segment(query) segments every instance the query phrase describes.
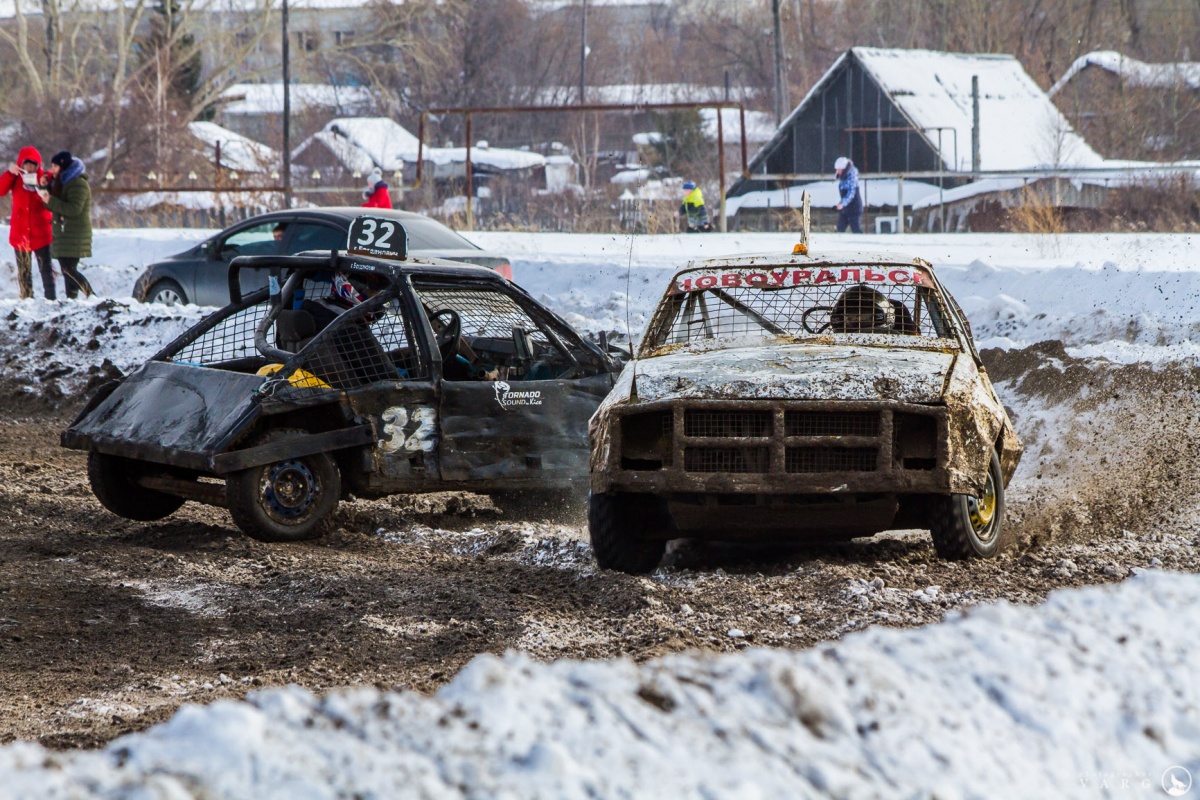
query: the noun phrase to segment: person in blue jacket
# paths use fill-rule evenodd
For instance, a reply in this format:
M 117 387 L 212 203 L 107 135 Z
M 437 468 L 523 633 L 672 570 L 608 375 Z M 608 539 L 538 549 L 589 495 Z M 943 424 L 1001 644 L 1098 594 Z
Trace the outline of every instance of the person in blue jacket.
M 838 157 L 835 162 L 835 170 L 838 183 L 839 201 L 836 207 L 839 213 L 836 229 L 837 233 L 844 232 L 848 226 L 853 233 L 862 233 L 861 222 L 863 211 L 863 204 L 858 179 L 858 172 L 851 160 L 845 157 Z

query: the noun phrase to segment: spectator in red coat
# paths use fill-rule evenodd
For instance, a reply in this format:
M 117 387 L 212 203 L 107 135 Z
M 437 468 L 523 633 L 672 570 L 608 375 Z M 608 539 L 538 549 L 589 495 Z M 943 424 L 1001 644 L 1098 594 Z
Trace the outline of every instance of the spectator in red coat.
M 19 292 L 22 300 L 32 298 L 32 257 L 36 256 L 46 299 L 56 299 L 55 277 L 50 256 L 52 215 L 37 192 L 43 174 L 41 154 L 35 147 L 24 147 L 19 152 L 16 163 L 0 174 L 0 196 L 13 193 L 9 240 L 16 256 Z
M 363 193 L 365 200 L 363 207 L 370 208 L 380 208 L 389 209 L 393 208 L 388 189 L 388 185 L 383 179 L 381 168 L 377 167 L 368 175 L 368 184 Z

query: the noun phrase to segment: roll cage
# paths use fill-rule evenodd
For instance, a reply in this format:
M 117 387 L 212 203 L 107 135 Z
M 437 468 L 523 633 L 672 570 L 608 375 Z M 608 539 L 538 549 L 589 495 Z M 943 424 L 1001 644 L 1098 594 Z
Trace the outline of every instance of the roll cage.
M 422 303 L 422 292 L 481 291 L 502 293 L 537 326 L 540 340 L 553 349 L 567 368 L 557 378 L 615 371 L 617 364 L 596 345 L 575 332 L 561 317 L 540 305 L 528 293 L 488 269 L 430 259 L 398 262 L 332 251 L 327 255 L 237 257 L 231 262 L 228 279 L 230 303 L 174 340 L 152 359 L 250 373 L 272 364 L 280 364 L 259 392 L 272 397 L 283 394 L 294 400 L 385 380 L 440 379 L 444 374 L 443 358 L 429 313 L 438 311 Z M 294 317 L 304 298 L 316 299 L 333 271 L 365 277 L 383 286 L 373 297 L 339 315 L 324 328 L 303 337 L 296 332 Z M 269 287 L 243 295 L 240 275 L 243 269 L 266 269 L 270 275 Z

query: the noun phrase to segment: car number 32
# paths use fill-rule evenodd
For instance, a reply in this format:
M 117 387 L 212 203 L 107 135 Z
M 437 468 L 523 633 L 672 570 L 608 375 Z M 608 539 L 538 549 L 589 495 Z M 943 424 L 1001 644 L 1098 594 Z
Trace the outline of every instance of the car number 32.
M 432 452 L 435 445 L 435 436 L 436 410 L 430 407 L 417 407 L 410 411 L 403 407 L 393 407 L 385 410 L 382 415 L 384 437 L 379 444 L 381 450 L 386 453 L 407 452 Z
M 395 221 L 369 216 L 360 216 L 354 220 L 348 231 L 347 250 L 352 253 L 405 258 L 407 251 L 407 233 Z

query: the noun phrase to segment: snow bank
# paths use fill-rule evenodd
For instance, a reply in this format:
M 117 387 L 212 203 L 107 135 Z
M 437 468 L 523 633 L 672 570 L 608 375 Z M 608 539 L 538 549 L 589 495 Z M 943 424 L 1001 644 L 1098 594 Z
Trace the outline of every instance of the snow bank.
M 1122 363 L 1194 360 L 1200 353 L 1194 299 L 1200 297 L 1200 270 L 1195 269 L 1200 237 L 1189 234 L 1072 234 L 1057 236 L 1006 234 L 927 234 L 844 236 L 816 234 L 815 247 L 896 250 L 928 259 L 970 317 L 979 346 L 1016 350 L 1044 340 L 1061 340 L 1073 357 L 1104 357 Z M 747 233 L 639 236 L 588 234 L 469 232 L 468 239 L 491 251 L 511 258 L 516 281 L 585 332 L 641 330 L 669 282 L 672 272 L 691 259 L 768 252 L 791 253 L 795 233 Z M 93 258 L 85 260 L 83 270 L 100 294 L 127 303 L 136 277 L 150 262 L 181 251 L 214 234 L 205 229 L 118 230 L 97 230 Z M 0 231 L 0 299 L 16 297 L 15 264 L 4 226 Z
M 1200 642 L 1178 623 L 1177 610 L 1200 604 L 1200 576 L 1150 573 L 1114 587 L 1059 591 L 1040 607 L 984 606 L 949 622 L 916 630 L 874 629 L 804 652 L 756 649 L 732 656 L 679 655 L 637 666 L 628 661 L 535 663 L 518 654 L 478 657 L 434 697 L 357 688 L 318 698 L 298 687 L 254 693 L 246 701 L 184 707 L 167 724 L 116 740 L 100 752 L 52 753 L 26 742 L 0 749 L 0 780 L 11 798 L 134 797 L 138 798 L 391 797 L 585 798 L 594 797 L 976 797 L 1071 798 L 1160 796 L 1164 772 L 1177 764 L 1200 776 L 1200 682 Z
M 816 248 L 898 251 L 927 259 L 967 313 L 979 347 L 1020 348 L 1045 340 L 1061 340 L 1075 357 L 1104 357 L 1119 362 L 1186 360 L 1200 355 L 1194 298 L 1200 297 L 1200 270 L 1194 269 L 1200 237 L 1189 234 L 1070 234 L 1054 236 L 1011 234 L 927 234 L 842 236 L 820 233 L 813 236 Z M 512 260 L 515 280 L 583 330 L 626 330 L 626 315 L 634 331 L 640 331 L 668 284 L 672 271 L 690 259 L 767 252 L 790 253 L 797 234 L 747 233 L 641 236 L 476 232 L 467 235 L 480 246 L 506 255 Z

